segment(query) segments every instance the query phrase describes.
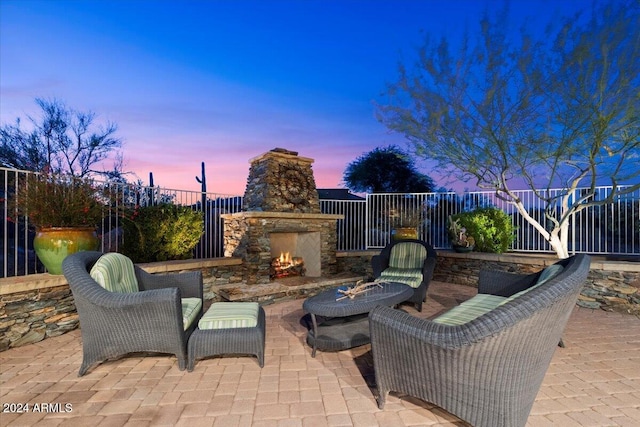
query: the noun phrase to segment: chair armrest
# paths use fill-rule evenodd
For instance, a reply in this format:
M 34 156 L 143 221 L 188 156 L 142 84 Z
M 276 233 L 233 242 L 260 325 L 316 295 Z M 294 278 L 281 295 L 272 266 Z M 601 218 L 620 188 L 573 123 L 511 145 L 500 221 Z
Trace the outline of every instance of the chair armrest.
M 374 279 L 380 277 L 380 276 L 384 270 L 388 267 L 388 260 L 385 266 L 384 259 L 381 255 L 374 255 L 371 259 L 371 264 L 373 272 L 373 277 Z
M 83 297 L 78 298 L 74 297 L 81 321 L 83 338 L 91 347 L 99 341 L 110 343 L 119 348 L 117 343 L 128 342 L 129 348 L 163 352 L 167 350 L 166 344 L 172 342 L 184 344 L 185 340 L 180 291 L 177 287 L 128 293 L 115 293 L 100 289 L 94 289 L 90 298 Z
M 530 287 L 536 280 L 536 274 L 519 274 L 493 270 L 481 270 L 479 274 L 478 287 L 478 293 L 495 295 L 502 294 L 505 289 L 510 287 L 519 289 L 521 290 Z M 509 292 L 511 294 L 518 292 L 518 289 L 513 292 Z M 509 295 L 501 295 L 504 296 L 511 296 Z
M 147 306 L 155 306 L 172 305 L 180 301 L 180 293 L 177 287 L 170 287 L 170 288 L 150 290 L 131 293 L 118 293 L 100 289 L 94 291 L 92 296 L 86 299 L 91 305 L 98 309 L 119 309 L 136 308 L 142 305 Z
M 415 317 L 403 311 L 382 306 L 378 306 L 369 313 L 370 334 L 372 345 L 385 343 L 385 348 L 395 348 L 402 351 L 408 341 L 421 341 L 424 345 L 448 349 L 455 349 L 469 345 L 490 334 L 490 331 L 479 328 L 471 331 L 467 325 L 454 326 L 439 324 L 429 320 Z
M 139 285 L 141 291 L 170 288 L 176 288 L 180 289 L 181 298 L 185 298 L 194 297 L 203 299 L 203 284 L 202 275 L 200 271 L 178 273 L 160 274 L 151 274 L 136 266 L 136 275 Z
M 423 264 L 423 270 L 422 268 L 423 276 L 423 282 L 427 283 L 431 280 L 432 280 L 437 260 L 435 257 L 430 257 L 426 258 Z

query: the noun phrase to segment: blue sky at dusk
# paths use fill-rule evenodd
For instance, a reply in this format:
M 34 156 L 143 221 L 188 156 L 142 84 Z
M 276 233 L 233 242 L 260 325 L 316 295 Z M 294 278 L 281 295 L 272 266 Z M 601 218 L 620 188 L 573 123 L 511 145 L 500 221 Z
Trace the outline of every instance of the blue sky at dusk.
M 395 144 L 404 147 L 403 137 L 389 133 L 374 117 L 374 101 L 384 102 L 385 85 L 396 79 L 398 61 L 412 57 L 426 34 L 457 38 L 467 26 L 476 26 L 486 6 L 492 11 L 503 6 L 503 1 L 421 0 L 236 1 L 50 0 L 3 0 L 0 4 L 0 121 L 4 124 L 39 113 L 34 98 L 58 98 L 75 110 L 96 112 L 98 122 L 112 121 L 119 126 L 117 135 L 123 139 L 124 166 L 146 182 L 151 171 L 158 186 L 199 190 L 200 162 L 206 162 L 208 190 L 225 194 L 243 194 L 251 158 L 278 146 L 315 159 L 314 168 L 318 188 L 340 188 L 345 166 L 359 156 L 377 147 Z M 570 15 L 589 4 L 584 0 L 512 0 L 512 19 L 545 23 L 552 15 Z

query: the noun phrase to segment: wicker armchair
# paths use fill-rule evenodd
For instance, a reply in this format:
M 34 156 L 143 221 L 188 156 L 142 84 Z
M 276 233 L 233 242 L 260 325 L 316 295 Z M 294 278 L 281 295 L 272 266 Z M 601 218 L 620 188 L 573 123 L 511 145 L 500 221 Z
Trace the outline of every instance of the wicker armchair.
M 436 262 L 437 254 L 431 245 L 421 240 L 411 239 L 405 239 L 391 242 L 383 249 L 379 255 L 373 256 L 371 261 L 372 265 L 374 279 L 379 279 L 386 276 L 389 271 L 390 264 L 394 266 L 393 256 L 397 254 L 397 249 L 403 246 L 410 245 L 416 245 L 421 246 L 420 251 L 424 253 L 425 257 L 420 260 L 417 270 L 420 279 L 418 280 L 419 286 L 413 286 L 409 284 L 410 277 L 401 277 L 403 273 L 398 273 L 400 269 L 396 268 L 394 273 L 388 275 L 390 280 L 401 283 L 405 283 L 415 288 L 412 296 L 408 301 L 413 303 L 418 311 L 422 311 L 422 305 L 426 298 L 427 291 L 434 272 Z
M 524 426 L 558 343 L 589 271 L 590 257 L 581 254 L 558 262 L 565 267 L 560 274 L 463 325 L 452 326 L 414 317 L 404 312 L 379 306 L 369 314 L 371 341 L 378 394 L 378 406 L 383 409 L 388 391 L 405 393 L 437 405 L 475 426 Z M 480 275 L 479 291 L 496 295 L 506 287 L 517 288 L 533 282 L 540 273 L 518 276 L 506 273 Z
M 79 316 L 83 348 L 83 359 L 78 376 L 84 375 L 93 364 L 134 352 L 151 352 L 175 354 L 178 360 L 179 369 L 184 371 L 187 361 L 186 344 L 198 321 L 202 314 L 202 306 L 187 330 L 183 327 L 182 298 L 203 298 L 203 285 L 201 273 L 195 272 L 158 275 L 152 275 L 135 266 L 135 274 L 139 288 L 139 292 L 127 293 L 110 292 L 99 285 L 89 274 L 90 269 L 103 254 L 99 252 L 88 251 L 72 254 L 64 260 L 62 268 L 71 289 Z

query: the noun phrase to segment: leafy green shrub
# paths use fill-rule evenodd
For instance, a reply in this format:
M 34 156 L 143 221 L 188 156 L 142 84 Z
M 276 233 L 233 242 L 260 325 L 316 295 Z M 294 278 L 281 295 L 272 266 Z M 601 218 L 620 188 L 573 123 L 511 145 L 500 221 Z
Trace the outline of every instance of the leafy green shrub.
M 124 239 L 121 252 L 136 262 L 151 262 L 184 259 L 191 258 L 193 249 L 199 241 L 203 233 L 204 224 L 202 212 L 195 211 L 188 207 L 183 207 L 170 204 L 157 205 L 137 208 L 130 218 L 123 223 Z
M 475 241 L 475 251 L 481 252 L 500 253 L 506 252 L 515 238 L 515 229 L 509 216 L 501 210 L 496 208 L 479 208 L 472 211 L 453 215 L 450 218 L 455 221 L 457 219 L 460 225 L 466 229 L 467 234 L 473 237 Z

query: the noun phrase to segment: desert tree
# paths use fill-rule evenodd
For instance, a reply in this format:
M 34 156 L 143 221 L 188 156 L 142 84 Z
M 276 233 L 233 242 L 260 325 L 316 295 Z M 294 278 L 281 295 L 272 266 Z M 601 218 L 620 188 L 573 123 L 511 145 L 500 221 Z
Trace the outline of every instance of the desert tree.
M 568 257 L 569 220 L 573 214 L 593 206 L 608 204 L 640 189 L 640 3 L 636 0 L 603 4 L 595 3 L 591 9 L 549 25 L 544 33 L 535 33 L 525 25 L 517 32 L 510 31 L 508 4 L 492 17 L 486 12 L 474 37 L 468 30 L 459 45 L 428 36 L 419 50 L 415 66 L 399 65 L 399 81 L 389 86 L 386 101 L 378 104 L 377 116 L 388 128 L 404 134 L 417 154 L 435 161 L 442 172 L 465 182 L 473 181 L 478 188 L 494 190 L 497 197 L 511 204 L 544 238 L 560 258 Z M 514 188 L 523 184 L 534 192 L 545 212 L 544 218 L 532 216 Z M 611 190 L 604 198 L 597 193 L 596 185 L 611 185 Z
M 435 183 L 429 176 L 419 172 L 415 164 L 415 159 L 396 145 L 391 145 L 384 147 L 378 147 L 363 154 L 347 165 L 343 177 L 343 181 L 349 189 L 355 192 L 368 192 L 375 198 L 375 193 L 395 193 L 385 195 L 376 202 L 366 204 L 369 210 L 368 215 L 371 219 L 370 240 L 376 244 L 383 244 L 389 237 L 388 233 L 394 228 L 405 227 L 417 228 L 422 227 L 425 216 L 425 208 L 422 197 L 414 197 L 405 193 L 426 193 L 435 191 Z
M 47 170 L 56 174 L 67 174 L 77 177 L 83 177 L 93 174 L 102 174 L 109 177 L 121 175 L 122 157 L 116 153 L 113 171 L 100 171 L 93 168 L 121 146 L 121 139 L 116 137 L 117 126 L 109 122 L 103 125 L 97 124 L 95 112 L 79 112 L 68 107 L 61 101 L 56 99 L 48 100 L 38 98 L 35 100 L 41 111 L 40 117 L 27 116 L 30 123 L 30 130 L 23 129 L 21 119 L 17 118 L 14 124 L 3 124 L 0 128 L 0 165 L 7 167 L 35 171 Z
M 343 176 L 343 180 L 349 189 L 355 192 L 386 193 L 429 192 L 434 191 L 435 187 L 433 180 L 428 176 L 419 172 L 416 167 L 412 158 L 398 147 L 392 145 L 384 148 L 379 147 L 360 156 L 355 160 L 347 165 Z

